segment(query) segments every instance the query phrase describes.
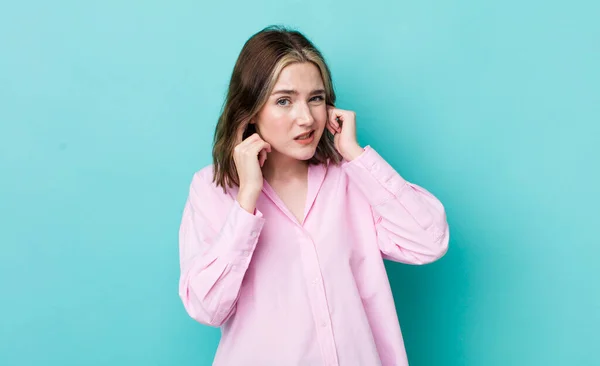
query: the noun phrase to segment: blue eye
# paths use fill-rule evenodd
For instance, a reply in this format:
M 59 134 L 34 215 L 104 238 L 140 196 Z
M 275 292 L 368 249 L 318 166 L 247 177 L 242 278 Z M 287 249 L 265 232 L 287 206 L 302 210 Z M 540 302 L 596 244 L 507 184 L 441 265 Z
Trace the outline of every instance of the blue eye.
M 282 104 L 281 102 L 289 102 L 289 100 L 284 98 L 282 99 L 277 100 L 277 104 L 282 106 L 286 106 L 286 104 Z
M 316 96 L 312 98 L 311 97 L 311 101 L 323 101 L 324 99 L 324 97 L 322 96 Z

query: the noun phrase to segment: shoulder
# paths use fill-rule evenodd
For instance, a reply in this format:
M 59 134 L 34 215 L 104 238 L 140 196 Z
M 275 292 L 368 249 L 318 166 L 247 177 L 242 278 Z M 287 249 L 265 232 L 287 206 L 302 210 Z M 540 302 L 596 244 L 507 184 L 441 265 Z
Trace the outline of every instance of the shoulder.
M 233 188 L 228 188 L 224 191 L 223 187 L 217 185 L 214 180 L 214 165 L 210 164 L 205 166 L 193 173 L 193 174 L 190 186 L 190 193 L 205 200 L 211 201 L 214 200 L 220 201 L 232 199 L 232 192 Z
M 200 181 L 205 184 L 208 183 L 212 183 L 214 174 L 214 166 L 213 164 L 209 164 L 199 169 L 199 170 L 195 172 L 193 176 L 193 180 L 197 180 Z
M 193 173 L 191 179 L 191 188 L 199 188 L 201 187 L 205 189 L 210 187 L 217 188 L 213 181 L 214 171 L 214 166 L 212 164 L 202 167 Z

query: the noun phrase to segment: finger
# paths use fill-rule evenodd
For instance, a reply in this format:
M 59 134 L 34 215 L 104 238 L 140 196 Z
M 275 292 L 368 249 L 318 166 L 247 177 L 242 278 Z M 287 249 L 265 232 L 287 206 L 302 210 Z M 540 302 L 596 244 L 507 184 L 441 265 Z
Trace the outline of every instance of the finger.
M 341 113 L 337 110 L 333 110 L 331 115 L 329 119 L 336 129 L 338 129 L 341 127 L 341 123 L 343 119 L 343 117 Z
M 269 153 L 271 152 L 271 145 L 263 140 L 260 141 L 262 141 L 264 145 L 264 149 Z
M 335 131 L 336 132 L 333 127 L 331 123 L 328 123 L 327 126 L 327 128 L 332 135 L 335 135 Z
M 340 136 L 341 136 L 340 134 L 336 134 L 335 136 L 334 134 L 334 144 L 335 148 L 339 151 L 339 144 Z
M 336 121 L 335 117 L 330 120 L 331 127 L 332 126 L 337 132 L 341 132 L 340 126 L 338 122 L 339 121 Z
M 330 129 L 335 136 L 335 133 L 339 132 L 337 127 L 330 121 L 328 123 L 328 128 L 330 128 Z
M 258 155 L 260 151 L 264 149 L 267 152 L 271 152 L 271 148 L 270 144 L 269 144 L 260 138 L 250 143 L 247 149 L 254 154 Z
M 242 141 L 239 145 L 244 148 L 253 144 L 258 141 L 262 141 L 257 133 L 254 133 Z
M 264 149 L 262 149 L 259 153 L 259 163 L 262 168 L 265 162 L 267 158 L 267 151 Z
M 332 120 L 335 119 L 336 113 L 336 108 L 332 108 L 334 107 L 328 109 L 328 120 Z

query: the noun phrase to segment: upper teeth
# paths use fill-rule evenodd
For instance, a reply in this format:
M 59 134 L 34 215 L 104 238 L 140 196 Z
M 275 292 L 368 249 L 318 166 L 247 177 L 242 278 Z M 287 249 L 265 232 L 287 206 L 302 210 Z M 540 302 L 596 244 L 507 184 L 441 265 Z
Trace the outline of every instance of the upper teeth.
M 309 133 L 299 136 L 298 139 L 308 138 L 310 135 L 310 131 Z

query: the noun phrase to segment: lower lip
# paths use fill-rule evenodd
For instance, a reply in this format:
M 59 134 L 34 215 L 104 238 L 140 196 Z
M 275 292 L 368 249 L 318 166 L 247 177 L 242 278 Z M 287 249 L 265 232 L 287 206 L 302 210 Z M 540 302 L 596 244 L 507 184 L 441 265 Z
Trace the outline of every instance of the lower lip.
M 295 141 L 300 144 L 305 145 L 312 143 L 314 138 L 314 132 L 312 132 L 310 136 L 308 138 L 304 139 L 298 139 L 293 141 Z

